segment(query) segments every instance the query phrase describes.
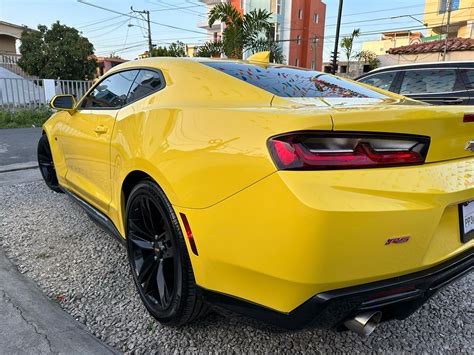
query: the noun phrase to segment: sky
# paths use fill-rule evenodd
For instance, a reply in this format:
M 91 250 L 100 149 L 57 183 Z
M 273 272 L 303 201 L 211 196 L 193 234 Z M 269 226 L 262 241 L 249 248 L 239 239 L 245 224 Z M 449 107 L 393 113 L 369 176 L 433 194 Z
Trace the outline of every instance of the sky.
M 108 56 L 113 53 L 127 59 L 134 59 L 148 48 L 145 22 L 84 4 L 74 0 L 0 0 L 0 20 L 20 25 L 36 28 L 38 24 L 50 25 L 58 20 L 62 23 L 76 28 L 93 43 L 97 56 Z M 83 0 L 89 3 L 123 13 L 130 13 L 131 5 L 136 10 L 150 10 L 152 23 L 151 28 L 153 43 L 162 46 L 178 40 L 188 44 L 200 44 L 206 40 L 205 32 L 195 25 L 200 22 L 206 22 L 206 7 L 196 0 Z M 341 36 L 349 35 L 354 28 L 360 28 L 361 34 L 355 45 L 355 51 L 359 51 L 363 41 L 380 39 L 382 31 L 411 29 L 420 30 L 423 25 L 405 15 L 411 15 L 422 21 L 425 0 L 397 0 L 393 1 L 369 0 L 344 0 Z M 324 60 L 328 60 L 333 49 L 339 0 L 325 0 L 327 7 L 325 37 Z M 166 25 L 181 28 L 177 29 L 166 27 Z

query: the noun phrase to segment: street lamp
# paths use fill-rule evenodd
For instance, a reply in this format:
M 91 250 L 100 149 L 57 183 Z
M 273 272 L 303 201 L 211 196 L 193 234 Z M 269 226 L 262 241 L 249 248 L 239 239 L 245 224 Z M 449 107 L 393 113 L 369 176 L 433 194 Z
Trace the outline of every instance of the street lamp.
M 427 27 L 427 23 L 425 23 L 415 17 L 411 15 L 400 15 L 398 16 L 394 16 L 389 18 L 391 19 L 395 19 L 399 18 L 408 17 L 420 23 L 424 26 Z

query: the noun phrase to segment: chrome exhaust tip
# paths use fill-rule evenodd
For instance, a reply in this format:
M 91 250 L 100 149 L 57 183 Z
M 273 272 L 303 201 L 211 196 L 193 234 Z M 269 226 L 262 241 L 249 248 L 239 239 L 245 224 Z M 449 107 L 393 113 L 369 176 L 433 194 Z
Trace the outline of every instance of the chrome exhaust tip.
M 362 337 L 366 337 L 370 335 L 376 328 L 380 322 L 383 314 L 379 311 L 369 312 L 359 314 L 353 318 L 345 321 L 344 324 L 347 328 L 355 332 Z

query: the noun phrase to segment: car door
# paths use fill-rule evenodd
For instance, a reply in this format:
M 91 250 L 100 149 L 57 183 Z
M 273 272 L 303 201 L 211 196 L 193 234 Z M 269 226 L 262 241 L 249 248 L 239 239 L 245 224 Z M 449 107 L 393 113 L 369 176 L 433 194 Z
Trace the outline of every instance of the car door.
M 61 129 L 60 142 L 63 151 L 67 169 L 66 178 L 68 188 L 104 212 L 107 212 L 109 203 L 111 199 L 110 162 L 110 142 L 116 117 L 118 112 L 125 102 L 132 83 L 139 71 L 134 69 L 115 73 L 98 82 L 90 92 L 79 104 L 76 110 Z
M 461 77 L 458 73 L 458 69 L 454 68 L 431 68 L 409 69 L 404 71 L 400 86 L 400 94 L 418 100 L 437 105 L 458 104 L 468 104 L 469 97 L 466 93 L 464 84 Z

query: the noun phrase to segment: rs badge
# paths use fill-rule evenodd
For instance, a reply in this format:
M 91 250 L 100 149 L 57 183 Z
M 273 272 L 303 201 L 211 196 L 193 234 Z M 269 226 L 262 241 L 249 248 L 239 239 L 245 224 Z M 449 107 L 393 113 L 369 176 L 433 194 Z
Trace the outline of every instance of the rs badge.
M 395 244 L 399 244 L 408 242 L 410 240 L 410 236 L 406 236 L 402 237 L 388 239 L 385 243 L 385 245 Z

